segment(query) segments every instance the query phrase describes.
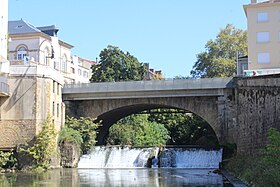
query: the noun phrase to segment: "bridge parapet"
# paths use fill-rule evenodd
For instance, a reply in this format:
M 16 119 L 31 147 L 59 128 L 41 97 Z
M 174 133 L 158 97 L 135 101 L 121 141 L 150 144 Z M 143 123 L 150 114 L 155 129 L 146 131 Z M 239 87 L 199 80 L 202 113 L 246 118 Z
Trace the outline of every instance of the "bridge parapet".
M 216 96 L 223 95 L 223 89 L 228 88 L 232 88 L 232 78 L 210 78 L 206 79 L 180 79 L 168 80 L 140 81 L 115 82 L 97 83 L 75 84 L 69 84 L 64 86 L 63 91 L 63 100 L 74 100 L 97 99 L 103 99 L 126 98 L 146 98 L 163 97 L 198 96 Z

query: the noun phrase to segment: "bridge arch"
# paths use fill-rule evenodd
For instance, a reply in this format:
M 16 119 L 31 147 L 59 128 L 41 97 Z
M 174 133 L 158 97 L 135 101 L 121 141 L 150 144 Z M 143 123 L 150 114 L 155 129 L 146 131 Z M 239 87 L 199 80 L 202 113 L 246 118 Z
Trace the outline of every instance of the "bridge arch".
M 104 99 L 94 100 L 72 101 L 70 102 L 73 103 L 69 105 L 69 103 L 66 105 L 73 106 L 68 109 L 71 111 L 75 111 L 75 114 L 71 116 L 82 117 L 88 116 L 97 118 L 98 120 L 102 120 L 102 125 L 99 130 L 98 136 L 97 138 L 98 144 L 103 144 L 111 126 L 120 119 L 121 119 L 132 114 L 138 113 L 142 111 L 153 109 L 167 108 L 172 109 L 180 109 L 191 112 L 201 117 L 211 126 L 215 133 L 217 137 L 218 141 L 220 141 L 221 135 L 221 131 L 218 118 L 218 114 L 217 97 L 178 97 L 156 98 L 122 99 L 115 99 L 111 100 Z

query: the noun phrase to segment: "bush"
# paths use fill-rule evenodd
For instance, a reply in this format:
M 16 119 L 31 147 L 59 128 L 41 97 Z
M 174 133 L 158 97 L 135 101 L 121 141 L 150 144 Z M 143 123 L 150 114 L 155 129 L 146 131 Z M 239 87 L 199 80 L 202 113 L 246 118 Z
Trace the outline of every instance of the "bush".
M 260 186 L 267 186 L 276 187 L 280 186 L 280 132 L 273 128 L 269 130 L 268 134 L 269 144 L 262 151 L 257 154 L 253 156 L 237 156 L 232 159 L 226 166 L 227 169 L 246 181 L 251 185 Z
M 83 153 L 86 153 L 95 145 L 96 141 L 96 130 L 100 125 L 100 123 L 95 123 L 96 119 L 95 119 L 88 117 L 84 118 L 82 117 L 78 119 L 76 118 L 71 117 L 71 118 L 67 116 L 66 119 L 65 123 L 65 127 L 69 129 L 74 129 L 72 130 L 67 130 L 70 136 L 69 139 L 78 138 L 76 141 L 79 142 L 81 142 L 81 149 Z M 80 136 L 78 134 L 79 132 Z M 82 140 L 80 138 L 81 136 Z M 70 134 L 71 132 L 71 136 Z
M 21 149 L 21 151 L 23 151 L 27 153 L 33 157 L 34 161 L 35 167 L 43 167 L 44 169 L 48 169 L 50 165 L 51 159 L 56 153 L 56 149 L 57 143 L 56 141 L 57 133 L 55 129 L 54 124 L 51 118 L 49 114 L 46 120 L 42 125 L 42 129 L 36 138 L 34 145 L 26 149 Z
M 79 146 L 83 143 L 83 140 L 81 135 L 79 131 L 73 129 L 71 128 L 65 127 L 60 131 L 59 138 L 59 142 L 60 144 L 66 141 L 69 142 L 73 143 Z
M 17 162 L 16 158 L 15 158 L 12 150 L 7 152 L 1 151 L 0 152 L 0 168 L 10 168 L 14 166 L 15 166 L 16 162 Z

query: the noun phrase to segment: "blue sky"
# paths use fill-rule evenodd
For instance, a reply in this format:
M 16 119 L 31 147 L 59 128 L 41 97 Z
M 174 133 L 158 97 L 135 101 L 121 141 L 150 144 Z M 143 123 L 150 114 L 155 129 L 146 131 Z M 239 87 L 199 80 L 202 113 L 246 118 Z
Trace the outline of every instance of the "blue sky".
M 17 20 L 22 18 L 35 26 L 42 26 L 55 24 L 60 30 L 58 34 L 59 38 L 75 46 L 72 51 L 72 55 L 76 55 L 86 58 L 94 60 L 99 56 L 100 51 L 109 45 L 117 46 L 124 51 L 128 51 L 137 58 L 141 62 L 150 63 L 150 67 L 161 70 L 166 78 L 171 78 L 175 76 L 188 76 L 196 60 L 196 54 L 202 52 L 207 41 L 215 38 L 220 29 L 225 27 L 228 24 L 232 24 L 236 27 L 242 29 L 247 29 L 246 17 L 242 5 L 250 3 L 250 0 L 9 0 L 9 20 Z

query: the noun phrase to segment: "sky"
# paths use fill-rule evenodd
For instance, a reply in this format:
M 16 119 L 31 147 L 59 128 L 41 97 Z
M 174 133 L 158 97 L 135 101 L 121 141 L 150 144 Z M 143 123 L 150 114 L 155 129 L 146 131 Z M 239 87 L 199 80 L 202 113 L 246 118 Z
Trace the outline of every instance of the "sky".
M 246 30 L 247 26 L 247 22 L 243 7 L 244 4 L 249 4 L 251 0 L 9 0 L 9 20 L 17 20 L 22 19 L 36 26 L 56 25 L 60 29 L 58 35 L 59 39 L 75 46 L 72 50 L 72 55 L 76 55 L 81 57 L 93 60 L 99 57 L 100 52 L 109 45 L 118 46 L 123 52 L 127 51 L 134 56 L 141 62 L 150 64 L 150 68 L 161 70 L 165 78 L 172 78 L 176 76 L 188 76 L 196 60 L 196 55 L 205 50 L 205 45 L 209 39 L 214 39 L 220 30 L 228 24 L 232 24 L 237 28 Z

